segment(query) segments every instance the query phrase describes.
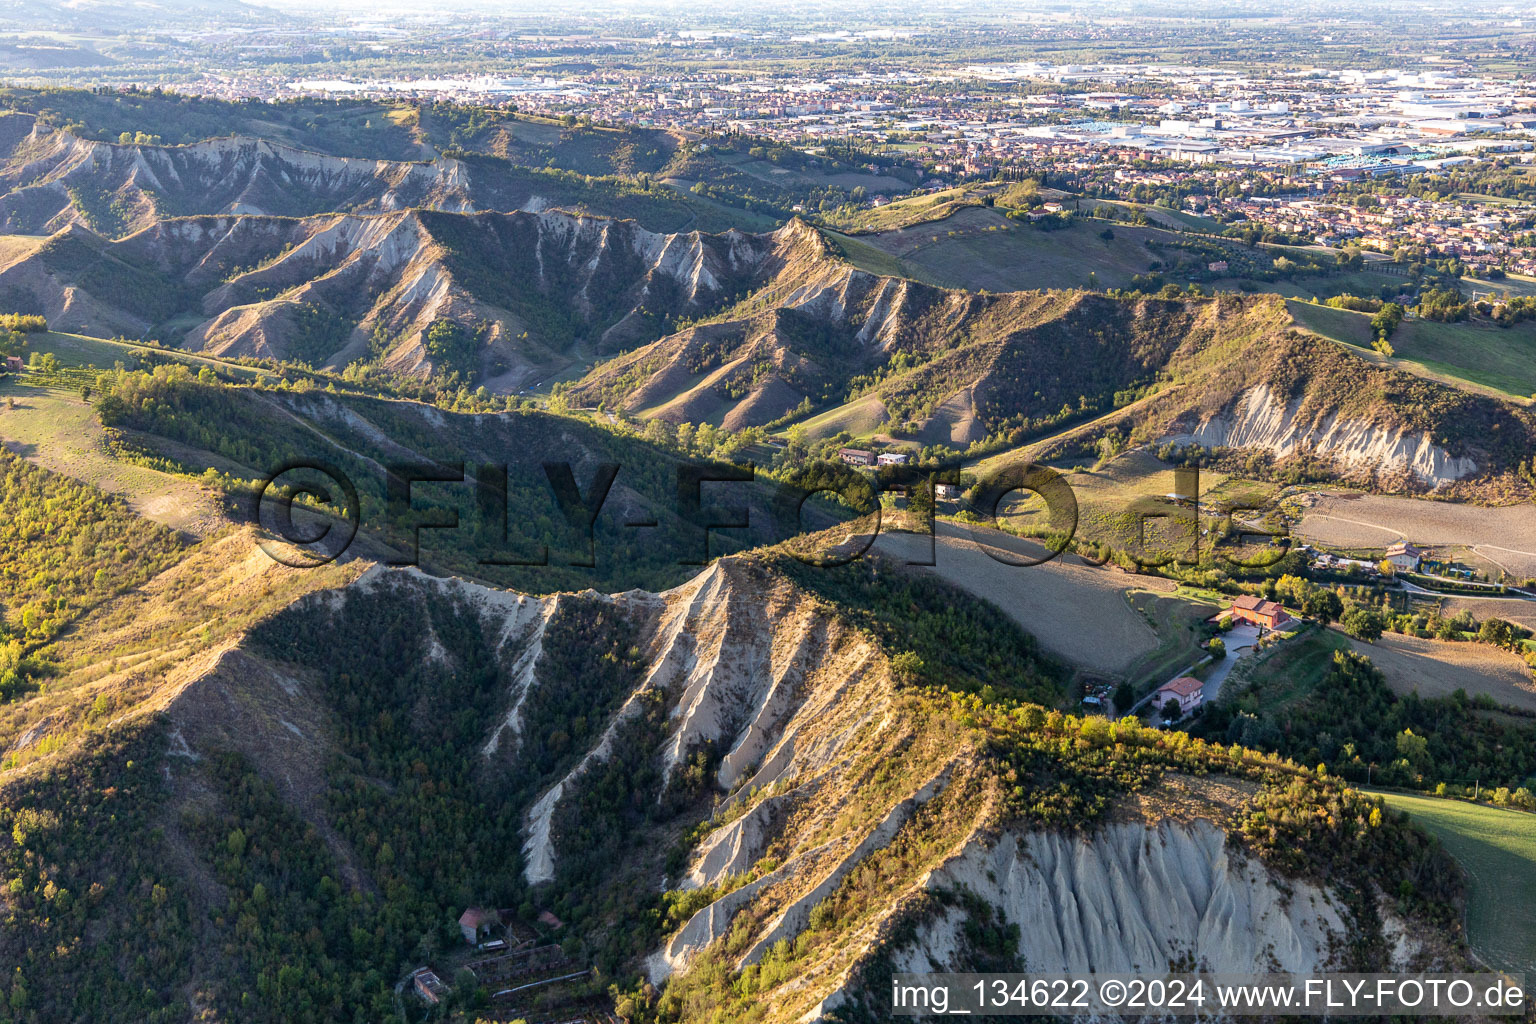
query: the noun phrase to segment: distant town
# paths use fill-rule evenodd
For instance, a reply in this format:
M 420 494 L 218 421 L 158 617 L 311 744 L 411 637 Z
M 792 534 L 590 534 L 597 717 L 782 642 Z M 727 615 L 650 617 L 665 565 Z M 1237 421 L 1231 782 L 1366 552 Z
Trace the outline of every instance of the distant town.
M 810 154 L 866 154 L 873 172 L 904 165 L 919 171 L 918 184 L 938 189 L 967 181 L 1039 172 L 1105 198 L 1155 198 L 1195 214 L 1268 226 L 1304 241 L 1389 254 L 1408 244 L 1434 257 L 1459 259 L 1468 270 L 1536 274 L 1536 203 L 1521 198 L 1407 191 L 1406 180 L 1497 167 L 1536 167 L 1536 85 L 1523 79 L 1474 77 L 1436 69 L 1266 69 L 1261 73 L 1168 64 L 1052 64 L 1022 62 L 862 74 L 767 76 L 757 69 L 630 73 L 601 69 L 567 77 L 495 75 L 383 78 L 276 78 L 258 75 L 200 76 L 175 88 L 225 98 L 361 97 L 501 105 L 596 123 L 666 128 L 708 136 L 743 135 Z M 906 176 L 892 176 L 889 193 L 862 189 L 858 201 L 876 207 L 914 187 Z M 676 42 L 695 46 L 700 36 L 684 30 Z

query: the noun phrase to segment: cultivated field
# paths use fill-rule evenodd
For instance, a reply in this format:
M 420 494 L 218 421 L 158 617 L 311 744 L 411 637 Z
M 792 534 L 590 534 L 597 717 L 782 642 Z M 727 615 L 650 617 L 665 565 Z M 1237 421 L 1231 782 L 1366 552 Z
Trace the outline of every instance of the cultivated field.
M 840 247 L 846 258 L 858 268 L 877 275 L 908 278 L 932 285 L 940 284 L 890 253 L 871 244 L 859 237 L 828 231 L 827 235 Z
M 1463 610 L 1467 610 L 1480 621 L 1490 618 L 1499 618 L 1536 631 L 1536 602 L 1499 599 L 1458 597 L 1446 598 L 1442 608 L 1442 614 L 1452 616 Z
M 1100 287 L 1123 287 L 1161 257 L 1144 246 L 1147 239 L 1173 237 L 1158 229 L 1085 220 L 1075 221 L 1065 229 L 1050 231 L 1008 219 L 995 209 L 983 207 L 964 207 L 943 219 L 863 236 L 858 240 L 883 252 L 920 277 L 946 286 L 1004 291 L 1087 286 L 1091 280 Z M 1100 234 L 1108 228 L 1113 237 L 1107 241 Z
M 709 232 L 718 232 L 734 227 L 747 231 L 770 231 L 779 226 L 780 220 L 767 214 L 746 210 L 718 202 L 707 196 L 690 192 L 696 181 L 682 178 L 666 178 L 661 182 L 676 191 L 694 215 L 691 221 L 677 225 L 671 230 L 678 231 L 699 230 Z
M 862 187 L 872 193 L 904 193 L 912 187 L 898 178 L 851 170 L 831 171 L 810 167 L 800 169 L 781 166 L 769 160 L 752 159 L 738 154 L 720 158 L 720 162 L 761 180 L 783 186 L 832 186 L 848 189 Z
M 888 413 L 883 402 L 876 396 L 870 395 L 820 413 L 801 422 L 812 438 L 826 437 L 845 431 L 857 437 L 871 437 L 888 419 Z
M 1383 271 L 1371 269 L 1365 269 L 1349 272 L 1336 272 L 1321 276 L 1306 275 L 1293 279 L 1284 279 L 1269 283 L 1264 289 L 1276 292 L 1286 297 L 1308 303 L 1319 302 L 1328 297 L 1343 294 L 1374 296 L 1379 294 L 1384 285 L 1400 286 L 1403 279 Z M 1304 247 L 1265 246 L 1279 255 L 1315 254 L 1323 255 L 1325 264 L 1334 258 L 1330 250 Z M 1363 343 L 1369 346 L 1370 338 L 1366 337 Z
M 1313 332 L 1340 342 L 1361 347 L 1369 347 L 1373 336 L 1369 323 L 1370 315 L 1354 311 L 1342 310 L 1307 302 L 1290 302 L 1288 308 L 1297 324 Z
M 1536 904 L 1536 815 L 1450 800 L 1383 792 L 1379 794 L 1391 808 L 1409 813 L 1417 823 L 1436 836 L 1467 873 L 1469 885 L 1467 924 L 1469 943 L 1476 954 L 1490 966 L 1514 972 L 1536 973 L 1536 916 L 1527 911 Z
M 1489 293 L 1496 295 L 1507 292 L 1511 297 L 1536 295 L 1536 278 L 1515 274 L 1509 274 L 1504 278 L 1496 281 L 1464 276 L 1461 280 L 1468 294 L 1477 293 L 1478 298 L 1483 298 Z
M 1505 329 L 1485 322 L 1444 323 L 1417 319 L 1404 321 L 1390 339 L 1395 353 L 1391 364 L 1433 379 L 1467 383 L 1509 395 L 1526 398 L 1536 392 L 1536 324 L 1528 321 Z M 1334 340 L 1368 350 L 1374 336 L 1367 313 L 1336 309 L 1294 301 L 1289 307 L 1298 324 Z
M 1218 221 L 1188 212 L 1169 209 L 1150 204 L 1113 200 L 1096 200 L 1084 198 L 1081 205 L 1084 211 L 1091 209 L 1097 214 L 1102 207 L 1111 207 L 1123 211 L 1141 211 L 1152 224 L 1176 230 L 1212 234 L 1219 233 L 1223 225 Z M 1042 197 L 1055 195 L 1060 198 L 1069 198 L 1073 194 L 1045 188 L 1041 193 Z
M 968 196 L 968 190 L 962 187 L 917 195 L 895 201 L 883 206 L 834 217 L 828 223 L 842 231 L 862 234 L 889 231 L 924 223 L 938 221 L 961 209 L 978 204 L 979 200 Z M 888 184 L 898 184 L 892 179 Z
M 1529 321 L 1506 328 L 1480 323 L 1440 323 L 1417 319 L 1404 322 L 1391 340 L 1398 357 L 1420 362 L 1433 370 L 1461 375 L 1472 381 L 1519 396 L 1529 396 L 1536 391 L 1536 324 Z
M 1443 697 L 1459 689 L 1472 696 L 1485 694 L 1502 704 L 1536 712 L 1536 685 L 1530 668 L 1515 654 L 1480 643 L 1443 641 L 1413 637 L 1388 632 L 1375 645 L 1351 640 L 1352 648 L 1370 659 L 1383 673 L 1392 689 L 1401 694 L 1416 692 L 1425 697 Z
M 1304 539 L 1339 548 L 1384 548 L 1402 538 L 1421 546 L 1467 548 L 1519 578 L 1536 576 L 1536 505 L 1485 507 L 1412 498 L 1369 495 L 1353 497 L 1325 494 L 1318 497 L 1292 531 Z
M 1114 568 L 1091 568 L 1074 556 L 1065 556 L 1038 566 L 1012 566 L 997 560 L 977 545 L 968 529 L 940 522 L 933 567 L 916 569 L 921 572 L 935 572 L 962 588 L 998 605 L 1039 641 L 1043 649 L 1093 673 L 1120 676 L 1160 650 L 1161 640 L 1144 615 L 1130 605 L 1126 595 L 1136 592 L 1172 593 L 1175 584 L 1167 580 L 1129 575 Z M 1043 547 L 990 530 L 978 529 L 975 536 L 1000 558 L 1041 557 Z M 927 539 L 909 534 L 882 534 L 874 549 L 905 561 L 927 559 Z

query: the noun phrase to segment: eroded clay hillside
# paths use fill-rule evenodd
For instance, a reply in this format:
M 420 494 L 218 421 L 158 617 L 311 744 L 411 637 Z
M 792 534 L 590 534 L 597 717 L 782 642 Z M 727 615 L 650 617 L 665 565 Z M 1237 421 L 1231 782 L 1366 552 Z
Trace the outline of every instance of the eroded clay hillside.
M 644 195 L 610 180 L 584 187 L 556 172 L 544 172 L 535 152 L 519 163 L 491 156 L 445 157 L 424 148 L 422 160 L 374 159 L 318 153 L 270 139 L 236 135 L 179 145 L 101 142 L 41 123 L 28 114 L 0 116 L 0 233 L 49 234 L 76 223 L 112 237 L 123 237 L 168 217 L 241 214 L 302 217 L 338 212 L 375 213 L 417 208 L 455 212 L 539 210 L 572 205 L 599 213 L 640 217 L 652 229 L 677 228 L 691 219 L 687 206 L 664 190 Z
M 653 984 L 619 996 L 650 1003 L 663 1020 L 882 1018 L 889 968 L 1154 969 L 1191 961 L 1229 970 L 1387 967 L 1459 963 L 1453 873 L 1436 848 L 1335 781 L 1263 756 L 1140 727 L 1077 719 L 998 694 L 1051 694 L 1057 670 L 984 608 L 954 614 L 958 598 L 859 567 L 840 585 L 870 590 L 860 608 L 910 604 L 906 632 L 914 638 L 940 623 L 1008 649 L 983 701 L 976 664 L 923 665 L 806 588 L 783 554 L 722 559 L 673 591 L 533 596 L 358 562 L 315 576 L 277 566 L 237 531 L 104 610 L 61 652 L 74 667 L 41 705 L 10 716 L 7 743 L 25 764 L 0 786 L 6 824 L 25 824 L 3 855 L 64 890 L 95 895 L 51 916 L 26 885 L 3 898 L 19 923 L 4 940 L 48 1005 L 63 1009 L 101 958 L 155 948 L 130 1001 L 173 1019 L 238 1004 L 241 992 L 275 986 L 318 1005 L 386 1007 L 397 970 L 457 938 L 442 926 L 471 903 L 555 912 L 566 925 L 566 954 L 617 977 L 641 970 Z M 28 951 L 68 947 L 87 931 L 113 940 L 49 959 Z M 86 795 L 71 818 L 51 817 L 59 793 Z M 296 943 L 318 968 L 282 973 Z M 227 605 L 234 627 L 195 625 Z
M 610 352 L 655 337 L 666 317 L 702 314 L 751 283 L 776 238 L 738 233 L 661 235 L 633 223 L 556 212 L 466 215 L 410 210 L 372 216 L 343 214 L 297 219 L 261 216 L 192 217 L 162 221 L 115 242 L 76 225 L 65 228 L 28 255 L 0 269 L 0 292 L 15 308 L 41 310 L 56 329 L 101 335 L 149 333 L 182 346 L 219 355 L 296 359 L 316 365 L 373 359 L 402 372 L 455 371 L 511 388 L 532 374 L 566 366 L 578 353 Z
M 1337 474 L 1407 489 L 1437 488 L 1510 472 L 1536 443 L 1536 414 L 1518 403 L 1475 394 L 1362 359 L 1330 341 L 1295 330 L 1282 303 L 1272 297 L 1122 298 L 1086 292 L 969 293 L 868 273 L 841 259 L 816 230 L 798 219 L 769 234 L 657 234 L 629 221 L 544 212 L 459 214 L 413 209 L 393 213 L 292 218 L 250 215 L 168 218 L 115 242 L 74 223 L 0 267 L 0 302 L 45 315 L 56 328 L 94 334 L 149 335 L 209 354 L 284 359 L 336 367 L 362 362 L 418 377 L 453 371 L 494 391 L 513 391 L 582 365 L 598 364 L 566 392 L 573 403 L 675 422 L 715 422 L 730 430 L 803 421 L 815 435 L 882 431 L 896 438 L 963 449 L 978 442 L 992 451 L 1066 433 L 1054 448 L 1068 451 L 1079 427 L 1125 429 L 1133 438 L 1322 460 Z
M 1219 338 L 1221 318 L 1214 310 L 1184 301 L 1147 300 L 1124 302 L 1080 292 L 1020 292 L 992 295 L 940 289 L 898 278 L 878 277 L 813 251 L 819 237 L 805 227 L 796 253 L 759 292 L 734 310 L 597 367 L 570 392 L 579 402 L 619 404 L 633 413 L 681 421 L 723 416 L 727 426 L 753 426 L 775 421 L 800 408 L 833 407 L 832 424 L 840 426 L 883 424 L 926 441 L 964 445 L 1016 429 L 1050 423 L 1065 403 L 1075 415 L 1080 400 L 1109 404 L 1116 393 L 1159 378 L 1173 365 L 1189 361 Z
M 1067 454 L 1106 429 L 1119 429 L 1136 440 L 1232 449 L 1280 460 L 1303 455 L 1329 465 L 1337 475 L 1411 489 L 1435 488 L 1513 470 L 1536 440 L 1536 418 L 1528 406 L 1459 389 L 1361 358 L 1333 342 L 1295 330 L 1283 303 L 1273 297 L 1121 298 L 1087 292 L 975 293 L 938 288 L 856 269 L 831 254 L 819 233 L 795 222 L 781 231 L 761 288 L 729 310 L 597 366 L 568 392 L 578 404 L 622 408 L 636 416 L 680 422 L 717 421 L 731 429 L 801 421 L 812 435 L 884 433 L 894 438 L 961 449 L 978 442 L 994 450 L 1062 434 L 1046 451 Z
M 1220 323 L 1211 346 L 1187 363 L 1172 362 L 1167 383 L 1148 397 L 1097 421 L 1089 430 L 1119 429 L 1141 439 L 1229 451 L 1275 460 L 1299 458 L 1327 468 L 1333 476 L 1389 490 L 1457 492 L 1488 478 L 1513 474 L 1536 443 L 1536 414 L 1530 405 L 1452 387 L 1382 363 L 1368 361 L 1335 343 L 1292 329 L 1278 300 L 1261 300 L 1235 319 L 1230 314 L 1230 298 L 1207 300 Z M 1036 450 L 1045 456 L 1070 450 L 1089 431 L 1067 432 Z

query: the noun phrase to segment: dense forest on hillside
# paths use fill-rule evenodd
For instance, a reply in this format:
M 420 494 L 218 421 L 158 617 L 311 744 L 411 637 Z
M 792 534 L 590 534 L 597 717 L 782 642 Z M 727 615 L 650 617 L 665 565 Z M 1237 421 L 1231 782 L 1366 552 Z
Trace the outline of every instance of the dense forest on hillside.
M 690 828 L 710 806 L 702 791 L 682 789 L 660 803 L 647 795 L 663 790 L 654 755 L 668 728 L 660 693 L 650 692 L 631 717 L 611 718 L 642 678 L 634 625 L 612 603 L 593 595 L 563 596 L 541 635 L 540 679 L 521 708 L 521 728 L 495 756 L 466 757 L 484 744 L 486 727 L 504 714 L 506 667 L 473 607 L 457 600 L 428 600 L 419 590 L 387 583 L 353 597 L 345 615 L 300 607 L 276 617 L 252 635 L 257 650 L 300 666 L 324 662 L 325 700 L 339 723 L 337 756 L 328 771 L 327 812 L 384 895 L 360 899 L 370 917 L 352 925 L 350 941 L 325 946 L 352 991 L 379 984 L 366 967 L 402 969 L 460 941 L 453 921 L 462 907 L 480 905 L 514 908 L 527 923 L 542 909 L 556 912 L 577 944 L 608 973 L 621 972 L 661 941 L 661 912 L 641 865 L 658 865 L 653 831 L 680 818 Z M 523 816 L 535 798 L 568 773 L 610 721 L 610 756 L 579 777 L 551 823 L 557 870 L 552 885 L 530 890 L 522 875 Z M 335 983 L 313 976 L 306 981 L 322 1004 Z M 432 644 L 453 652 L 453 663 L 430 656 Z M 285 925 L 297 935 L 308 923 L 296 913 Z M 348 651 L 347 659 L 321 658 L 321 651 Z M 374 938 L 360 945 L 359 926 Z
M 24 775 L 7 777 L 0 791 L 0 909 L 5 917 L 0 933 L 0 961 L 8 966 L 0 982 L 0 1020 L 24 1024 L 64 1020 L 135 1020 L 168 1024 L 188 1019 L 182 987 L 189 981 L 203 931 L 180 865 L 165 842 L 165 734 L 143 721 L 106 734 L 88 734 L 82 748 Z
M 464 755 L 482 743 L 485 725 L 496 717 L 502 692 L 494 644 L 480 633 L 480 619 L 455 602 L 425 602 L 410 593 L 385 587 L 357 597 L 356 613 L 337 617 L 309 607 L 280 615 L 252 633 L 255 650 L 302 665 L 322 665 L 323 697 L 336 723 L 336 754 L 326 773 L 325 813 L 375 886 L 346 898 L 336 928 L 313 938 L 308 904 L 316 898 L 342 900 L 337 863 L 321 863 L 305 874 L 270 876 L 260 856 L 223 864 L 230 885 L 250 893 L 263 884 L 278 912 L 265 927 L 265 953 L 253 965 L 259 990 L 292 984 L 301 1005 L 314 1004 L 317 1020 L 388 1011 L 388 989 L 399 971 L 458 940 L 456 918 L 466 905 L 517 906 L 523 902 L 519 831 L 531 780 L 498 774 Z M 234 801 L 241 820 L 219 823 L 215 838 L 239 828 L 247 842 L 271 831 L 261 824 L 276 800 L 246 767 L 226 772 L 234 793 L 256 802 L 247 815 Z M 286 979 L 285 947 L 313 942 L 329 966 Z M 429 656 L 429 642 L 455 652 L 452 664 Z M 292 1019 L 275 1006 L 252 1019 Z M 345 659 L 321 655 L 345 650 Z
M 1307 763 L 1326 763 L 1331 770 L 1359 784 L 1368 781 L 1417 789 L 1431 789 L 1441 782 L 1460 787 L 1478 781 L 1484 790 L 1536 788 L 1536 720 L 1500 713 L 1491 699 L 1472 700 L 1465 693 L 1425 699 L 1416 693 L 1397 695 L 1367 657 L 1351 652 L 1337 652 L 1322 682 L 1308 698 L 1282 712 L 1264 709 L 1240 698 L 1234 707 L 1220 705 L 1205 716 L 1197 730 L 1208 736 L 1277 751 Z
M 53 235 L 40 250 L 39 258 L 95 296 L 151 323 L 156 323 L 185 310 L 197 300 L 197 293 L 173 275 L 158 268 L 115 258 L 97 238 L 70 232 Z
M 164 728 L 150 720 L 86 736 L 86 750 L 3 790 L 0 876 L 10 880 L 0 898 L 8 914 L 0 949 L 17 970 L 0 980 L 0 1020 L 22 1022 L 76 1019 L 171 1021 L 186 1019 L 185 984 L 198 982 L 196 1001 L 232 1021 L 308 1022 L 377 1020 L 394 1014 L 393 986 L 401 972 L 461 943 L 455 918 L 465 906 L 517 907 L 525 921 L 549 905 L 578 927 L 593 913 L 611 912 L 614 893 L 593 884 L 592 871 L 610 875 L 623 851 L 624 833 L 612 827 L 632 813 L 628 787 L 615 800 L 596 776 L 557 840 L 571 864 L 557 890 L 530 904 L 518 854 L 523 811 L 539 788 L 571 763 L 569 749 L 532 774 L 507 772 L 463 755 L 479 746 L 503 693 L 495 651 L 469 609 L 385 589 L 363 597 L 359 614 L 335 618 L 295 609 L 254 632 L 254 650 L 330 667 L 322 676 L 325 701 L 337 728 L 322 815 L 344 842 L 340 846 L 294 809 L 246 755 L 228 750 L 200 764 L 177 762 L 175 776 L 196 773 L 196 786 L 215 799 L 196 801 L 179 817 L 164 813 L 172 794 Z M 635 682 L 624 624 L 603 621 L 599 603 L 577 601 L 553 624 L 550 639 L 567 658 L 552 660 L 548 672 L 575 672 L 612 696 Z M 632 956 L 660 938 L 644 887 L 618 891 L 632 928 L 609 937 L 608 949 Z M 530 708 L 530 736 L 555 748 L 579 716 L 562 704 Z M 614 769 L 643 768 L 653 744 L 626 745 Z M 577 702 L 598 722 L 595 695 L 547 688 L 547 699 Z M 427 657 L 426 621 L 432 639 L 455 652 L 454 667 Z

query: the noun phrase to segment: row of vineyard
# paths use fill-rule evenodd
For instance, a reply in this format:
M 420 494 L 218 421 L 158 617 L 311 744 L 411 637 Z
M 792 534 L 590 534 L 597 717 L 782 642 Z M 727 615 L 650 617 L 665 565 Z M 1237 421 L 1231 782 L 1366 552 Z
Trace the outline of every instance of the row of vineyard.
M 29 368 L 19 373 L 0 374 L 0 381 L 51 391 L 80 395 L 85 388 L 94 388 L 96 375 L 100 372 L 92 368 L 59 366 L 49 370 Z

